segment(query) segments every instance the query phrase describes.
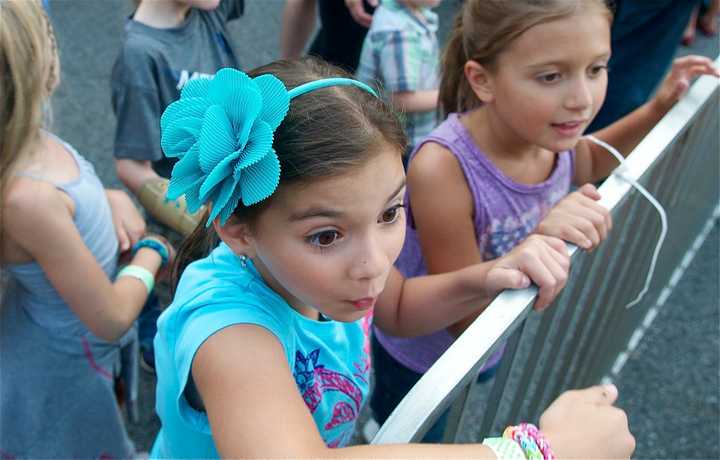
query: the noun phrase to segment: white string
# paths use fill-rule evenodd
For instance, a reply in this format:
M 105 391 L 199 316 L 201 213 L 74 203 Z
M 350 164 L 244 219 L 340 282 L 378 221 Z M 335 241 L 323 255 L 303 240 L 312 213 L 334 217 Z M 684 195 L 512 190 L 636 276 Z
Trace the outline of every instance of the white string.
M 609 152 L 619 161 L 620 165 L 613 173 L 633 186 L 655 207 L 660 217 L 662 228 L 651 261 L 644 287 L 635 299 L 626 305 L 625 308 L 629 308 L 640 302 L 649 289 L 661 248 L 667 233 L 668 225 L 666 212 L 661 204 L 640 184 L 633 178 L 626 174 L 625 162 L 624 158 L 614 147 L 603 141 L 591 135 L 587 135 L 586 138 L 604 148 Z

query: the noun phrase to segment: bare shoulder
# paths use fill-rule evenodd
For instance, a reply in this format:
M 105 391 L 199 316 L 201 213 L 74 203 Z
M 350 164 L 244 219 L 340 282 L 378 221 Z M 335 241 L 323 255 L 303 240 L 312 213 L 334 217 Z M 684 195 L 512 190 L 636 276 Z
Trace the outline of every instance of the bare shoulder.
M 459 161 L 449 149 L 435 142 L 428 142 L 422 146 L 410 163 L 407 176 L 408 188 L 414 202 L 413 208 L 422 202 L 429 203 L 438 203 L 444 206 L 451 202 L 456 210 L 461 210 L 464 214 L 472 210 L 472 195 Z
M 3 198 L 3 208 L 7 218 L 24 219 L 41 219 L 45 216 L 52 215 L 57 215 L 56 213 L 67 213 L 72 210 L 68 208 L 67 202 L 63 197 L 63 193 L 50 183 L 23 177 L 18 177 L 12 181 Z
M 463 176 L 462 170 L 458 161 L 453 153 L 443 145 L 435 142 L 426 142 L 418 151 L 410 163 L 408 171 L 408 180 L 410 181 L 412 177 L 416 177 L 423 181 L 441 181 L 439 182 L 452 181 Z
M 50 183 L 28 178 L 18 177 L 12 181 L 3 198 L 3 227 L 8 233 L 10 238 L 24 246 L 22 242 L 31 238 L 36 239 L 56 228 L 60 222 L 72 222 L 73 211 L 72 202 L 67 196 Z
M 236 324 L 222 329 L 211 335 L 199 348 L 192 362 L 192 375 L 205 408 L 213 431 L 213 439 L 222 458 L 246 458 L 273 457 L 292 458 L 319 457 L 324 445 L 309 410 L 299 392 L 282 345 L 279 339 L 266 329 L 256 325 L 246 324 Z M 269 445 L 267 439 L 274 439 Z

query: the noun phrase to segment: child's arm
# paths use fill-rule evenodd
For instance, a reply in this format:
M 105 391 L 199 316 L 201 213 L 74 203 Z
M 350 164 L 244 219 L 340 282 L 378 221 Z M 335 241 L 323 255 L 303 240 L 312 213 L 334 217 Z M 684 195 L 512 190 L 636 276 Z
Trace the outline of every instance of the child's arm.
M 648 102 L 621 119 L 594 134 L 598 138 L 605 141 L 614 147 L 626 157 L 685 93 L 689 87 L 691 80 L 701 75 L 711 75 L 720 76 L 720 70 L 714 67 L 713 63 L 710 59 L 699 56 L 686 56 L 675 60 L 669 73 L 662 83 L 654 97 Z M 585 139 L 580 139 L 576 149 L 576 162 L 574 182 L 578 186 L 587 183 L 594 183 L 608 176 L 617 165 L 616 159 L 601 147 Z
M 378 81 L 382 86 L 384 91 L 389 97 L 390 102 L 394 109 L 407 113 L 437 111 L 439 88 L 427 88 L 430 76 L 423 73 L 426 60 L 438 60 L 439 56 L 427 56 L 423 58 L 420 53 L 411 52 L 422 45 L 423 38 L 418 34 L 408 30 L 381 30 L 376 32 L 371 31 L 368 35 L 364 49 L 368 48 L 369 44 L 376 43 L 370 48 L 376 50 L 372 53 L 362 53 L 358 78 Z M 373 69 L 373 75 L 366 75 L 363 69 Z
M 5 198 L 3 226 L 7 236 L 29 254 L 40 265 L 53 286 L 85 325 L 97 336 L 110 341 L 115 340 L 127 331 L 139 313 L 148 295 L 145 285 L 138 278 L 122 277 L 112 284 L 91 252 L 85 245 L 73 221 L 73 211 L 60 193 L 50 184 L 21 178 L 22 186 L 13 187 Z M 161 258 L 157 251 L 142 247 L 133 258 L 132 264 L 142 267 L 154 275 L 160 268 Z
M 133 194 L 137 196 L 142 186 L 152 180 L 160 178 L 157 173 L 153 170 L 151 161 L 147 160 L 138 160 L 126 158 L 118 158 L 116 161 L 116 172 L 118 177 L 123 183 Z
M 390 97 L 392 106 L 397 110 L 407 113 L 422 112 L 432 111 L 437 109 L 439 91 L 437 89 L 433 90 L 424 90 L 400 92 L 392 93 Z
M 372 14 L 369 14 L 365 9 L 363 0 L 345 0 L 345 4 L 354 21 L 366 28 L 369 28 L 372 22 Z M 377 7 L 379 3 L 379 0 L 366 0 L 371 7 Z
M 482 445 L 402 445 L 360 446 L 338 449 L 327 448 L 304 401 L 299 392 L 282 346 L 272 334 L 257 325 L 237 325 L 225 328 L 214 334 L 201 345 L 192 362 L 192 376 L 209 418 L 215 444 L 222 458 L 477 458 L 495 459 L 492 451 Z
M 316 0 L 287 0 L 282 15 L 281 48 L 281 59 L 296 59 L 300 57 L 310 36 L 315 29 L 316 23 Z
M 115 229 L 117 234 L 120 247 L 120 252 L 125 252 L 141 239 L 146 232 L 146 223 L 142 216 L 128 195 L 123 190 L 110 189 L 106 189 L 106 195 L 111 208 Z
M 222 458 L 463 458 L 496 459 L 495 455 L 487 446 L 476 444 L 422 444 L 360 445 L 344 448 L 332 449 L 325 446 L 289 368 L 284 350 L 276 338 L 264 328 L 252 325 L 237 325 L 224 328 L 211 336 L 201 345 L 192 362 L 192 376 L 211 425 L 214 443 Z M 560 396 L 541 417 L 540 426 L 558 458 L 629 458 L 634 448 L 634 439 L 630 433 L 625 412 L 612 406 L 618 392 L 611 385 L 567 392 Z
M 427 334 L 455 324 L 447 329 L 458 336 L 502 289 L 527 287 L 532 279 L 540 288 L 536 308 L 546 308 L 565 284 L 570 261 L 564 243 L 554 238 L 532 237 L 516 247 L 504 257 L 483 263 L 476 241 L 473 217 L 473 201 L 461 169 L 454 156 L 445 148 L 434 143 L 426 143 L 411 163 L 408 173 L 408 188 L 413 205 L 413 216 L 422 248 L 423 256 L 431 276 L 403 279 L 397 270 L 391 273 L 374 314 L 375 323 L 390 334 L 398 336 L 414 336 Z

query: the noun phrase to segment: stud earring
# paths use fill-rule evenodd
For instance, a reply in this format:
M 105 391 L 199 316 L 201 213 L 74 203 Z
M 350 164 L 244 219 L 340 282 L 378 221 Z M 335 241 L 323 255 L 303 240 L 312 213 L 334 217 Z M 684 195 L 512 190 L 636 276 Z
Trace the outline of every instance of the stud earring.
M 240 265 L 244 268 L 248 267 L 247 266 L 248 257 L 245 255 L 240 255 L 239 258 Z

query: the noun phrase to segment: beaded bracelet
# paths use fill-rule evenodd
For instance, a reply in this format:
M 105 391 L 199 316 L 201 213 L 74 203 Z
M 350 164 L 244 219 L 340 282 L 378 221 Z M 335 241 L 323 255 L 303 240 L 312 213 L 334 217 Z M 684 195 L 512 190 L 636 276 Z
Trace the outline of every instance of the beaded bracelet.
M 145 286 L 149 295 L 151 293 L 154 286 L 154 277 L 152 273 L 147 269 L 143 267 L 136 265 L 128 265 L 120 270 L 117 275 L 117 279 L 124 276 L 132 277 L 137 279 L 141 281 Z
M 161 266 L 165 266 L 169 259 L 169 255 L 167 247 L 163 244 L 153 239 L 147 238 L 139 240 L 133 247 L 132 252 L 133 256 L 140 248 L 147 248 L 152 249 L 160 255 L 161 259 Z
M 555 457 L 546 439 L 534 425 L 525 423 L 515 426 L 508 426 L 503 433 L 503 437 L 507 439 L 511 439 L 518 443 L 529 460 L 555 460 Z
M 539 448 L 533 439 L 525 432 L 519 429 L 519 426 L 508 426 L 503 433 L 503 438 L 514 440 L 522 449 L 525 455 L 528 460 L 543 460 L 543 456 Z
M 545 460 L 555 460 L 555 456 L 552 450 L 548 441 L 539 429 L 535 425 L 526 423 L 519 424 L 520 429 L 526 432 L 534 440 L 541 452 Z

